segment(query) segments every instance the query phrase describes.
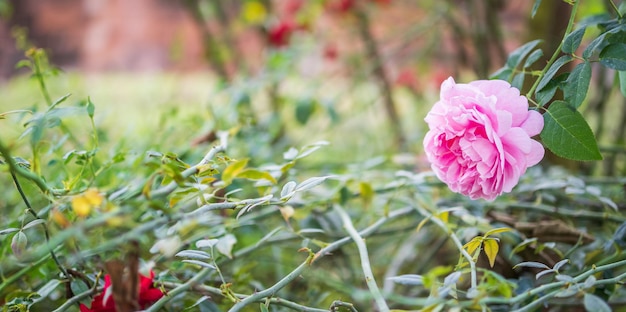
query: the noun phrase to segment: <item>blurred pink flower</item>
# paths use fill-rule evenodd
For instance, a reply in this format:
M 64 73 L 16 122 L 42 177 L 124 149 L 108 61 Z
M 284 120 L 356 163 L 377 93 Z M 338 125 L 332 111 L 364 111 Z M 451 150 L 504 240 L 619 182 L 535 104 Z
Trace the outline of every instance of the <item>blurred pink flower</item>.
M 530 137 L 540 133 L 543 128 L 543 119 L 540 113 L 529 109 L 528 100 L 506 81 L 498 80 L 485 80 L 475 81 L 468 84 L 458 84 L 450 77 L 442 83 L 439 100 L 427 115 L 425 119 L 430 129 L 424 139 L 424 148 L 428 159 L 436 175 L 454 191 L 468 196 L 472 199 L 483 198 L 491 201 L 504 192 L 510 192 L 527 168 L 538 163 L 544 157 L 544 147 Z

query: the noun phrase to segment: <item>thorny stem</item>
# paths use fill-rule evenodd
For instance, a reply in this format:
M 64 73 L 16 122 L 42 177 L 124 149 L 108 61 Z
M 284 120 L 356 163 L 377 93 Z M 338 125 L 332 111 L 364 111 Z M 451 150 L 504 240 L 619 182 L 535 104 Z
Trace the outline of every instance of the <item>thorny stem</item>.
M 277 297 L 273 297 L 269 299 L 269 303 L 278 305 L 289 308 L 296 311 L 305 312 L 328 312 L 328 309 L 321 309 L 304 306 L 288 300 L 281 298 Z M 202 292 L 206 292 L 212 294 L 216 296 L 221 296 L 222 294 L 221 289 L 201 284 L 196 284 L 191 286 L 190 290 L 194 290 Z M 184 284 L 169 282 L 162 282 L 160 284 L 167 289 L 176 289 L 184 285 Z M 235 296 L 240 299 L 245 299 L 249 295 L 234 293 Z M 265 298 L 257 301 L 258 302 L 266 302 Z M 172 295 L 172 291 L 168 291 L 168 296 Z M 151 311 L 154 304 L 150 309 L 145 311 Z
M 201 281 L 214 269 L 210 268 L 204 268 L 197 273 L 194 277 L 190 279 L 186 282 L 182 284 L 178 285 L 155 303 L 149 308 L 144 311 L 148 312 L 155 312 L 163 308 L 166 303 L 172 298 L 189 290 L 201 284 Z M 221 294 L 221 292 L 218 293 Z
M 566 30 L 560 43 L 556 50 L 554 52 L 550 59 L 543 69 L 540 74 L 535 81 L 531 88 L 526 94 L 526 98 L 530 98 L 533 94 L 537 87 L 540 81 L 557 58 L 561 53 L 561 49 L 563 45 L 565 37 L 570 33 L 573 27 L 574 22 L 578 6 L 581 0 L 575 1 L 570 14 L 570 18 Z
M 82 300 L 96 293 L 103 291 L 103 286 L 102 288 L 98 287 L 100 288 L 92 288 L 81 293 L 75 295 L 71 298 L 70 298 L 60 306 L 56 309 L 51 312 L 61 312 L 65 311 L 69 309 L 80 302 Z
M 609 3 L 617 15 L 619 19 L 622 19 L 622 16 L 620 12 L 618 7 L 616 5 L 613 0 L 609 0 Z
M 474 289 L 477 287 L 477 272 L 476 265 L 471 255 L 467 252 L 462 243 L 456 234 L 439 218 L 428 211 L 424 208 L 418 205 L 415 205 L 415 209 L 421 214 L 432 221 L 448 235 L 455 245 L 463 257 L 468 261 L 470 268 L 470 276 L 471 288 Z M 427 205 L 424 201 L 420 200 L 421 205 Z
M 344 228 L 355 243 L 357 247 L 361 261 L 361 265 L 366 283 L 380 311 L 385 312 L 389 311 L 389 308 L 374 278 L 369 259 L 367 248 L 363 238 L 362 238 L 354 227 L 350 218 L 340 205 L 334 205 L 334 209 L 339 215 L 343 223 Z
M 2 293 L 5 288 L 10 285 L 12 285 L 19 280 L 19 278 L 28 273 L 31 272 L 40 265 L 47 261 L 50 255 L 51 254 L 45 254 L 42 258 L 33 263 L 30 264 L 14 274 L 7 278 L 3 280 L 2 284 L 0 284 L 0 293 Z
M 581 282 L 590 276 L 595 274 L 601 272 L 624 266 L 626 266 L 626 260 L 622 260 L 620 261 L 605 265 L 594 267 L 587 271 L 582 273 L 575 277 L 570 281 L 558 281 L 542 285 L 511 298 L 484 298 L 478 302 L 482 305 L 495 304 L 502 304 L 513 305 L 527 300 L 539 294 L 545 293 L 547 291 L 552 291 L 540 299 L 545 300 L 556 295 L 556 294 L 562 287 Z M 626 272 L 616 277 L 608 279 L 597 280 L 594 285 L 600 285 L 616 283 L 622 281 L 626 276 Z M 527 311 L 526 306 L 516 311 Z
M 43 220 L 43 219 L 39 217 L 37 213 L 32 207 L 28 199 L 23 191 L 15 173 L 11 170 L 11 175 L 18 191 L 24 202 L 27 207 L 27 211 L 36 219 Z M 65 277 L 70 277 L 65 269 L 61 264 L 56 255 L 52 247 L 50 247 L 49 251 L 56 265 L 64 276 Z M 48 228 L 45 222 L 41 223 L 44 233 L 47 244 L 50 242 L 50 237 Z
M 257 292 L 234 305 L 228 312 L 234 312 L 239 311 L 252 302 L 256 302 L 262 299 L 273 295 L 299 276 L 304 270 L 312 265 L 319 259 L 332 252 L 342 246 L 350 242 L 352 238 L 348 236 L 329 244 L 317 252 L 312 260 L 307 259 L 305 261 L 277 283 L 263 291 Z M 387 217 L 383 217 L 373 224 L 357 233 L 362 237 L 365 237 L 370 235 L 388 221 L 411 213 L 415 210 L 410 207 L 390 212 Z

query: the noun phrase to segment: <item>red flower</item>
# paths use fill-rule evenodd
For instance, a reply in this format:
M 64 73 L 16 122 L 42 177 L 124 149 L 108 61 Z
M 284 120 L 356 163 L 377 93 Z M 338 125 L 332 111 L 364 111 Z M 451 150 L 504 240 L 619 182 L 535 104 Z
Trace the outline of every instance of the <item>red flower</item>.
M 298 28 L 294 23 L 290 21 L 284 20 L 270 28 L 268 31 L 268 40 L 270 45 L 276 47 L 282 47 L 287 45 L 292 33 Z
M 408 68 L 403 68 L 405 69 L 401 70 L 397 77 L 395 81 L 396 85 L 402 86 L 410 88 L 417 86 L 417 78 L 412 70 Z
M 161 290 L 153 286 L 154 272 L 150 271 L 149 278 L 140 274 L 139 289 L 138 304 L 143 309 L 160 299 L 163 295 Z M 105 301 L 105 295 L 111 286 L 111 280 L 108 274 L 105 277 L 105 283 L 103 292 L 93 298 L 92 303 L 90 308 L 83 304 L 80 304 L 80 312 L 116 312 L 115 303 L 113 297 L 109 296 Z
M 333 61 L 337 59 L 339 53 L 337 47 L 333 44 L 329 44 L 331 43 L 327 44 L 326 44 L 323 50 L 323 57 L 328 60 Z

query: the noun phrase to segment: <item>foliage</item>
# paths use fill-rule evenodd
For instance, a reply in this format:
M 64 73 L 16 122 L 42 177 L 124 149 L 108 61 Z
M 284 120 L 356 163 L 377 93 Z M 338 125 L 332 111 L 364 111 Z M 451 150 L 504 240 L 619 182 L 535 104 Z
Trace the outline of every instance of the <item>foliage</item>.
M 398 161 L 402 147 L 390 143 L 381 157 L 359 159 L 343 133 L 321 141 L 313 140 L 315 121 L 338 132 L 346 117 L 317 93 L 293 98 L 277 91 L 275 84 L 287 75 L 289 51 L 275 51 L 267 61 L 269 70 L 278 77 L 233 83 L 221 90 L 227 106 L 214 99 L 205 112 L 165 112 L 158 128 L 138 129 L 131 137 L 115 133 L 115 127 L 102 127 L 98 118 L 108 104 L 85 97 L 77 100 L 64 92 L 50 92 L 48 83 L 57 78 L 42 49 L 28 49 L 23 64 L 31 69 L 34 83 L 28 91 L 41 93 L 44 104 L 0 113 L 0 125 L 7 130 L 0 135 L 0 180 L 3 185 L 0 228 L 0 298 L 4 311 L 75 311 L 109 288 L 116 303 L 124 300 L 115 290 L 117 282 L 128 289 L 155 273 L 151 291 L 158 287 L 165 294 L 146 311 L 197 309 L 201 311 L 368 311 L 453 310 L 532 311 L 546 305 L 566 310 L 575 304 L 590 311 L 610 311 L 624 295 L 626 230 L 623 177 L 587 176 L 552 166 L 530 168 L 513 191 L 490 202 L 472 200 L 451 192 L 429 171 L 423 171 L 413 155 L 410 161 Z M 603 154 L 582 111 L 594 76 L 593 65 L 623 72 L 623 15 L 618 11 L 576 22 L 577 0 L 560 48 L 540 70 L 530 69 L 544 54 L 539 41 L 531 41 L 510 54 L 504 68 L 494 75 L 522 89 L 544 117 L 543 143 L 556 154 L 575 159 L 599 159 Z M 258 117 L 257 94 L 268 88 L 274 96 L 268 118 Z M 252 24 L 265 17 L 255 1 L 244 15 Z M 364 120 L 359 120 L 386 141 L 391 134 Z M 205 133 L 190 144 L 190 132 L 196 131 Z M 558 72 L 574 61 L 580 63 L 569 71 Z M 113 281 L 112 287 L 105 287 L 105 274 Z M 626 89 L 621 79 L 615 91 Z M 360 128 L 356 132 L 365 136 L 368 129 Z M 533 10 L 542 9 L 539 0 Z M 561 90 L 564 99 L 555 100 Z

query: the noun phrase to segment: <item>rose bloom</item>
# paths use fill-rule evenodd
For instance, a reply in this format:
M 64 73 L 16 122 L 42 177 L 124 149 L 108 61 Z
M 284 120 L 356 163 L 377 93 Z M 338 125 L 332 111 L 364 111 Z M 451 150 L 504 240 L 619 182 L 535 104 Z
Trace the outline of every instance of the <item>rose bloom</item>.
M 268 32 L 268 41 L 271 46 L 279 48 L 283 47 L 288 45 L 290 38 L 293 32 L 298 28 L 296 24 L 288 20 L 283 20 L 269 29 Z
M 458 84 L 450 77 L 442 83 L 439 100 L 427 115 L 425 119 L 430 128 L 424 139 L 424 150 L 433 170 L 436 174 L 451 190 L 468 196 L 472 199 L 483 198 L 491 201 L 504 192 L 510 192 L 527 168 L 538 163 L 545 156 L 542 144 L 530 138 L 540 133 L 543 127 L 543 119 L 540 113 L 529 109 L 528 100 L 506 81 L 498 80 L 480 80 L 465 84 Z
M 140 274 L 138 302 L 138 306 L 142 309 L 144 309 L 158 300 L 164 295 L 161 290 L 153 286 L 154 271 L 150 271 L 150 275 L 147 277 Z M 105 277 L 105 282 L 104 289 L 102 293 L 94 297 L 90 308 L 83 304 L 80 304 L 80 312 L 116 312 L 115 302 L 112 295 L 105 300 L 105 294 L 111 286 L 111 280 L 108 274 Z

